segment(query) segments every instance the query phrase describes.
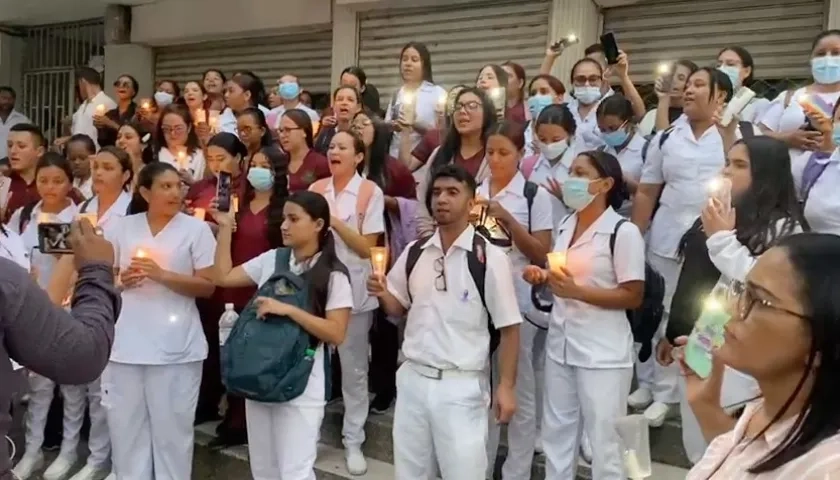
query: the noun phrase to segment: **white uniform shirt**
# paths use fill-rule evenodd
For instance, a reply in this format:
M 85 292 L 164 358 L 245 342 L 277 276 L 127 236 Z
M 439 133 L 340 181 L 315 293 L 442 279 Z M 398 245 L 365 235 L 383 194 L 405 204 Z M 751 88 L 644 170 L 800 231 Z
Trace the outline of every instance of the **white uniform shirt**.
M 203 180 L 206 167 L 206 161 L 200 148 L 193 153 L 194 154 L 188 156 L 187 161 L 188 166 L 187 169 L 195 180 Z M 159 161 L 171 164 L 181 170 L 181 166 L 179 165 L 177 156 L 172 153 L 167 147 L 162 147 L 158 155 Z
M 427 127 L 435 127 L 437 120 L 436 107 L 441 98 L 447 94 L 445 89 L 437 85 L 424 81 L 414 93 L 415 123 L 423 125 Z M 389 102 L 385 117 L 385 121 L 395 121 L 399 118 L 405 87 L 401 87 L 393 98 Z M 389 153 L 394 158 L 399 158 L 400 132 L 394 132 Z M 410 135 L 411 139 L 412 150 L 416 147 L 422 138 L 419 133 L 412 131 Z
M 307 114 L 314 125 L 320 122 L 320 117 L 317 112 L 304 104 L 299 102 L 293 109 L 303 110 Z M 267 115 L 276 115 L 276 123 L 270 127 L 275 129 L 279 129 L 282 115 L 288 110 L 282 105 L 268 111 Z
M 30 261 L 29 254 L 20 235 L 7 226 L 4 232 L 0 230 L 0 258 L 4 258 L 16 263 L 28 271 L 30 270 Z
M 409 279 L 405 275 L 407 252 L 416 241 L 411 243 L 399 257 L 388 275 L 388 290 L 408 311 L 402 350 L 408 360 L 439 369 L 456 369 L 468 371 L 484 371 L 489 359 L 489 346 L 488 313 L 484 308 L 475 283 L 467 268 L 467 252 L 472 252 L 474 228 L 469 225 L 444 255 L 438 231 L 427 241 Z M 522 323 L 513 285 L 510 260 L 502 250 L 487 242 L 486 257 L 485 299 L 494 327 L 498 329 Z M 440 275 L 434 267 L 438 258 L 443 258 L 447 291 L 438 291 L 435 278 Z
M 597 110 L 599 103 L 615 93 L 611 88 L 591 109 L 588 113 L 585 118 L 581 117 L 579 111 L 580 102 L 573 97 L 569 98 L 567 105 L 576 123 L 576 131 L 575 135 L 576 141 L 580 147 L 580 151 L 595 150 L 604 144 L 600 134 L 600 130 L 597 123 Z
M 574 160 L 578 154 L 578 148 L 579 142 L 575 141 L 564 153 L 556 164 L 552 166 L 548 159 L 546 159 L 542 153 L 537 160 L 530 176 L 529 180 L 539 185 L 547 185 L 549 177 L 555 179 L 561 186 L 569 175 L 569 171 Z M 563 202 L 552 194 L 550 194 L 552 205 L 552 212 L 554 229 L 558 226 L 561 220 L 567 216 L 570 212 Z M 519 166 L 522 167 L 521 161 Z
M 617 158 L 622 169 L 624 176 L 637 182 L 640 180 L 644 162 L 643 153 L 644 147 L 647 141 L 640 133 L 634 132 L 628 144 L 619 152 L 613 147 L 605 146 L 603 151 L 612 155 Z M 630 211 L 631 201 L 627 199 L 619 210 L 622 215 L 629 216 Z
M 219 123 L 220 123 L 219 131 L 224 132 L 231 133 L 238 136 L 237 121 L 237 115 L 229 108 L 225 108 L 220 115 Z M 270 110 L 262 105 L 258 105 L 259 110 L 267 117 L 270 112 Z
M 812 230 L 816 232 L 840 235 L 840 192 L 837 188 L 840 183 L 840 150 L 836 149 L 829 158 L 821 161 L 829 164 L 814 183 L 804 207 L 804 215 Z M 800 162 L 800 168 L 794 172 L 794 177 L 798 178 L 797 187 L 797 192 L 801 184 L 802 171 L 805 166 L 805 162 Z M 806 152 L 804 156 L 810 157 L 810 152 Z
M 103 114 L 118 107 L 117 104 L 106 94 L 101 90 L 93 99 L 83 102 L 73 116 L 71 132 L 73 135 L 82 134 L 89 136 L 94 142 L 98 149 L 98 132 L 92 120 L 97 113 L 97 109 L 100 105 L 104 106 Z
M 43 254 L 38 250 L 38 225 L 42 202 L 38 202 L 32 210 L 30 217 L 25 223 L 23 231 L 18 230 L 22 213 L 25 207 L 18 208 L 12 216 L 7 226 L 12 232 L 19 233 L 31 263 L 38 275 L 38 283 L 44 290 L 48 287 L 52 272 L 57 262 L 53 255 Z M 50 215 L 49 221 L 57 223 L 69 223 L 73 221 L 77 212 L 77 206 L 70 201 L 70 205 L 59 213 Z
M 530 213 L 530 226 L 527 200 L 524 195 L 525 179 L 521 173 L 517 173 L 508 185 L 491 198 L 489 193 L 490 183 L 489 178 L 478 187 L 477 195 L 497 202 L 515 218 L 518 223 L 531 232 L 552 231 L 554 226 L 552 214 L 552 195 L 540 186 L 533 201 Z M 526 266 L 532 262 L 514 245 L 508 256 L 510 260 L 517 299 L 521 313 L 529 311 L 531 306 L 531 287 L 522 277 L 522 273 Z
M 808 93 L 806 88 L 804 87 L 794 91 L 787 106 L 785 106 L 785 102 L 787 95 L 787 91 L 782 92 L 769 104 L 760 120 L 760 123 L 774 132 L 780 132 L 794 130 L 798 129 L 805 125 L 807 119 L 799 101 L 805 94 L 816 96 L 829 105 L 834 105 L 840 98 L 840 92 L 834 93 L 818 93 L 814 92 Z M 801 149 L 791 148 L 789 152 L 792 160 L 804 153 Z M 831 116 L 832 112 L 825 112 L 827 116 Z
M 371 267 L 369 259 L 363 259 L 357 255 L 348 247 L 337 233 L 333 232 L 335 240 L 336 254 L 349 270 L 354 298 L 354 308 L 353 313 L 367 312 L 378 308 L 378 300 L 368 294 L 366 285 L 367 279 L 370 275 Z M 363 180 L 358 172 L 342 191 L 336 194 L 331 179 L 323 195 L 329 203 L 332 215 L 342 220 L 351 228 L 358 231 L 360 212 L 356 211 L 358 194 Z M 382 190 L 377 186 L 374 191 L 363 217 L 361 227 L 361 235 L 385 233 L 384 208 L 384 196 Z
M 178 364 L 201 361 L 207 357 L 208 346 L 203 332 L 195 298 L 182 295 L 150 279 L 145 279 L 139 286 L 122 291 L 123 304 L 116 326 L 115 337 L 110 361 L 129 364 L 156 365 Z M 177 214 L 155 237 L 150 231 L 146 212 L 125 217 L 118 222 L 119 228 L 105 229 L 106 238 L 114 245 L 117 264 L 121 269 L 127 268 L 139 247 L 164 270 L 184 275 L 191 275 L 214 264 L 216 241 L 209 227 L 205 222 L 181 213 Z
M 675 259 L 681 238 L 698 217 L 708 197 L 707 183 L 720 174 L 725 164 L 725 157 L 722 138 L 716 126 L 709 127 L 697 140 L 692 132 L 691 125 L 686 121 L 676 121 L 661 149 L 659 148 L 661 132 L 651 139 L 643 169 L 640 183 L 663 185 L 660 201 L 660 206 L 651 223 L 649 235 L 649 247 L 652 252 L 663 257 Z M 736 137 L 740 138 L 740 130 L 736 130 Z M 756 134 L 760 133 L 756 127 Z
M 74 179 L 73 183 L 73 187 L 80 191 L 86 199 L 92 198 L 93 196 L 92 184 L 93 180 L 92 176 L 83 182 L 78 179 Z
M 6 157 L 8 156 L 7 143 L 9 132 L 12 127 L 19 124 L 31 123 L 30 119 L 21 113 L 15 110 L 13 110 L 9 115 L 5 122 L 0 119 L 0 158 Z
M 624 309 L 610 310 L 576 300 L 554 297 L 554 305 L 551 314 L 546 347 L 548 357 L 561 364 L 584 368 L 632 368 L 634 355 L 632 331 Z M 645 243 L 637 227 L 628 221 L 621 226 L 616 236 L 614 257 L 610 251 L 609 240 L 622 217 L 609 207 L 587 230 L 582 233 L 574 245 L 570 244 L 577 222 L 577 215 L 571 215 L 560 227 L 553 251 L 566 252 L 566 267 L 572 274 L 577 284 L 604 289 L 615 289 L 622 283 L 645 280 Z
M 108 209 L 104 214 L 99 215 L 97 219 L 97 226 L 105 232 L 110 229 L 116 228 L 115 226 L 119 224 L 119 220 L 126 216 L 128 207 L 131 201 L 131 195 L 123 190 L 116 200 Z M 84 208 L 84 213 L 89 213 L 98 214 L 99 206 L 99 197 L 95 196 L 86 205 L 82 204 Z
M 323 343 L 316 350 L 312 370 L 309 377 L 305 391 L 299 396 L 291 400 L 286 404 L 304 407 L 323 407 L 326 402 L 325 387 L 324 352 Z M 348 277 L 341 272 L 333 271 L 330 275 L 325 311 L 353 308 L 353 297 L 352 288 Z M 242 268 L 255 284 L 261 286 L 270 279 L 275 272 L 276 249 L 272 249 L 243 264 Z M 320 252 L 309 262 L 298 264 L 292 254 L 289 267 L 290 272 L 299 275 L 303 273 L 315 263 L 320 255 Z

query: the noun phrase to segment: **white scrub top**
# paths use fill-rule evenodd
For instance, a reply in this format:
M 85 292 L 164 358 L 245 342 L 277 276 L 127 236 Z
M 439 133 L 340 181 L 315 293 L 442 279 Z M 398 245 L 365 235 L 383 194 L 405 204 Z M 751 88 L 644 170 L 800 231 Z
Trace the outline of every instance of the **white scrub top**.
M 447 94 L 445 89 L 429 82 L 424 81 L 414 93 L 415 111 L 415 123 L 420 124 L 426 127 L 435 127 L 437 120 L 436 107 L 441 98 Z M 385 121 L 395 121 L 398 119 L 404 93 L 406 87 L 401 87 L 394 97 L 389 102 L 385 117 Z M 394 132 L 389 153 L 393 158 L 399 158 L 400 132 Z M 411 139 L 412 150 L 416 147 L 422 137 L 419 133 L 412 131 L 410 135 Z
M 320 121 L 320 117 L 318 113 L 314 110 L 302 103 L 297 103 L 299 104 L 292 109 L 296 109 L 304 111 L 309 116 L 311 121 L 312 121 L 313 125 Z M 275 129 L 279 129 L 282 115 L 287 111 L 286 107 L 282 105 L 272 109 L 266 115 L 276 115 L 276 119 L 275 124 L 270 126 L 270 127 Z
M 190 173 L 193 179 L 197 181 L 203 179 L 206 167 L 206 162 L 202 151 L 199 147 L 193 154 L 188 156 L 188 165 L 187 169 Z M 182 169 L 178 162 L 177 156 L 172 153 L 167 147 L 162 147 L 158 155 L 159 161 L 171 164 L 178 169 Z
M 220 124 L 219 131 L 224 132 L 231 133 L 238 136 L 237 122 L 236 115 L 230 108 L 225 108 L 221 114 L 219 122 Z M 267 117 L 270 112 L 270 110 L 262 105 L 258 105 L 259 110 Z
M 130 194 L 126 192 L 121 192 L 116 201 L 109 207 L 107 211 L 102 214 L 98 214 L 99 206 L 99 197 L 97 196 L 92 198 L 85 208 L 85 213 L 93 213 L 98 215 L 97 222 L 97 226 L 101 228 L 103 232 L 113 228 L 119 223 L 119 220 L 127 215 L 127 210 L 132 198 Z
M 578 154 L 577 148 L 578 143 L 575 139 L 572 144 L 564 153 L 556 164 L 552 166 L 548 159 L 541 153 L 528 180 L 542 186 L 547 185 L 549 177 L 555 179 L 561 186 L 569 175 L 569 171 L 574 160 Z M 554 229 L 558 226 L 561 220 L 567 216 L 570 212 L 563 202 L 552 194 L 550 194 L 552 205 L 552 212 Z M 522 167 L 522 161 L 519 166 Z
M 554 226 L 552 214 L 552 195 L 543 188 L 539 187 L 530 211 L 530 227 L 527 201 L 524 195 L 525 179 L 519 171 L 508 184 L 491 199 L 490 194 L 490 179 L 485 180 L 478 188 L 477 195 L 497 202 L 507 211 L 511 214 L 518 223 L 531 232 L 552 231 Z M 508 254 L 511 264 L 511 269 L 518 303 L 521 312 L 528 312 L 531 308 L 531 287 L 522 277 L 522 271 L 532 262 L 514 245 Z
M 325 387 L 324 354 L 323 343 L 316 350 L 312 369 L 304 393 L 286 403 L 288 404 L 303 407 L 323 407 L 326 402 Z M 325 311 L 353 308 L 353 297 L 352 288 L 348 277 L 341 272 L 333 271 L 330 275 Z M 272 249 L 243 264 L 242 268 L 255 284 L 261 286 L 269 280 L 274 273 L 275 267 L 276 249 Z M 316 263 L 320 253 L 309 262 L 305 263 L 296 263 L 292 253 L 289 268 L 290 272 L 299 275 Z
M 93 122 L 93 119 L 100 105 L 104 106 L 103 114 L 118 107 L 117 104 L 106 94 L 101 90 L 93 99 L 83 102 L 73 116 L 71 132 L 73 135 L 80 134 L 86 135 L 92 139 L 98 148 L 98 132 Z
M 29 253 L 25 246 L 21 237 L 10 228 L 6 227 L 4 232 L 0 230 L 0 258 L 4 258 L 14 262 L 28 271 L 30 270 L 30 262 Z
M 77 179 L 74 179 L 73 183 L 73 187 L 77 189 L 83 195 L 85 199 L 93 198 L 93 180 L 92 176 L 83 182 L 81 182 Z
M 111 355 L 111 361 L 128 364 L 155 365 L 177 364 L 201 361 L 207 357 L 208 346 L 203 332 L 195 298 L 182 295 L 147 278 L 139 286 L 122 291 L 122 308 L 117 322 L 114 342 Z M 180 212 L 154 237 L 150 231 L 146 212 L 123 217 L 118 223 L 120 228 L 105 229 L 106 238 L 114 245 L 117 264 L 120 269 L 127 268 L 139 247 L 164 270 L 184 275 L 191 275 L 214 264 L 216 241 L 210 228 L 205 222 Z
M 607 309 L 571 299 L 555 297 L 549 324 L 546 347 L 547 356 L 558 363 L 581 368 L 633 368 L 634 355 L 632 331 L 624 309 L 618 310 Z M 572 274 L 577 284 L 604 289 L 615 289 L 622 283 L 645 280 L 645 243 L 637 227 L 627 220 L 619 229 L 615 242 L 615 255 L 610 254 L 609 240 L 617 225 L 623 218 L 610 207 L 603 214 L 570 246 L 577 222 L 577 213 L 571 216 L 561 224 L 553 251 L 566 252 L 566 267 Z
M 837 187 L 840 183 L 840 150 L 835 149 L 831 157 L 819 162 L 828 164 L 811 188 L 809 195 L 804 207 L 804 215 L 812 230 L 816 232 L 840 235 L 840 191 Z M 800 168 L 794 174 L 800 181 L 796 182 L 798 191 L 803 171 L 806 162 L 799 162 Z M 810 157 L 810 152 L 806 152 L 805 156 Z
M 332 178 L 328 184 L 324 196 L 330 205 L 331 214 L 342 220 L 351 228 L 358 232 L 359 224 L 358 220 L 360 213 L 364 214 L 361 227 L 361 235 L 376 234 L 381 234 L 385 233 L 384 208 L 384 195 L 379 186 L 375 187 L 369 203 L 366 212 L 356 212 L 357 199 L 363 179 L 357 172 L 342 192 L 335 194 Z M 374 310 L 379 306 L 378 300 L 368 294 L 366 284 L 371 272 L 370 260 L 361 258 L 352 251 L 334 230 L 336 254 L 349 270 L 354 298 L 354 314 Z
M 604 145 L 597 122 L 597 109 L 601 101 L 615 93 L 611 88 L 598 102 L 596 102 L 585 118 L 581 117 L 579 111 L 579 104 L 578 100 L 570 96 L 567 105 L 576 123 L 576 134 L 575 132 L 576 143 L 581 144 L 580 151 L 595 150 Z
M 48 287 L 52 272 L 57 262 L 53 255 L 43 254 L 38 250 L 38 222 L 41 211 L 41 201 L 32 210 L 31 215 L 22 232 L 17 232 L 24 206 L 15 211 L 6 227 L 14 232 L 19 233 L 30 259 L 31 265 L 38 274 L 38 283 L 44 290 Z M 71 201 L 69 206 L 57 214 L 50 215 L 50 222 L 63 223 L 69 223 L 73 221 L 79 208 Z

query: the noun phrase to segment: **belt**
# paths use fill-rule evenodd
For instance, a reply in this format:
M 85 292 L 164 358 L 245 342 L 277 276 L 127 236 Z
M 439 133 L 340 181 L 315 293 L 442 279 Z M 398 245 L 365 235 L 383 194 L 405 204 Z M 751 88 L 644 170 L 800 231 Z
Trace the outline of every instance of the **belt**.
M 442 369 L 418 363 L 408 359 L 406 362 L 415 372 L 424 377 L 436 380 L 440 380 L 444 378 L 458 376 L 474 376 L 482 374 L 482 371 L 472 370 L 463 370 L 455 368 L 447 369 Z

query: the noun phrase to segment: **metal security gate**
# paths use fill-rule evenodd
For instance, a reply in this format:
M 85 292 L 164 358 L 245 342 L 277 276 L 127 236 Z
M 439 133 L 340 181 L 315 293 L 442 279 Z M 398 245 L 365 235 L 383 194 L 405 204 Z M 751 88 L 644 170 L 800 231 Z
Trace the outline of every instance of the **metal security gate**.
M 39 126 L 50 141 L 69 132 L 69 124 L 62 121 L 74 112 L 77 103 L 74 79 L 74 71 L 77 67 L 92 64 L 92 60 L 100 60 L 104 53 L 104 22 L 101 18 L 87 21 L 30 27 L 25 30 L 26 52 L 23 70 L 23 85 L 22 100 L 17 108 Z

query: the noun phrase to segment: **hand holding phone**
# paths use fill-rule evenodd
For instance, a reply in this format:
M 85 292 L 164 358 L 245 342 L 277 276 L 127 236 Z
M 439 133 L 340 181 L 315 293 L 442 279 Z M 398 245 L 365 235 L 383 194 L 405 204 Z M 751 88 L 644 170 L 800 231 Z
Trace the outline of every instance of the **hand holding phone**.
M 724 342 L 724 329 L 731 317 L 726 311 L 721 298 L 713 293 L 707 301 L 701 314 L 685 346 L 684 355 L 684 363 L 701 378 L 706 379 L 712 374 L 713 361 L 712 356 L 714 350 L 721 347 Z
M 216 197 L 217 205 L 217 210 L 221 212 L 229 212 L 231 207 L 231 200 L 232 194 L 231 189 L 232 177 L 229 172 L 220 172 L 218 177 Z
M 552 52 L 559 54 L 563 52 L 567 48 L 578 43 L 579 43 L 580 39 L 574 34 L 570 34 L 560 40 L 553 43 L 549 47 Z
M 41 253 L 46 254 L 69 254 L 73 253 L 69 240 L 71 228 L 71 223 L 50 223 L 44 222 L 38 224 L 38 248 Z
M 608 65 L 613 65 L 617 64 L 620 53 L 614 34 L 612 32 L 608 32 L 600 37 L 600 42 L 604 51 L 604 55 Z

